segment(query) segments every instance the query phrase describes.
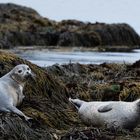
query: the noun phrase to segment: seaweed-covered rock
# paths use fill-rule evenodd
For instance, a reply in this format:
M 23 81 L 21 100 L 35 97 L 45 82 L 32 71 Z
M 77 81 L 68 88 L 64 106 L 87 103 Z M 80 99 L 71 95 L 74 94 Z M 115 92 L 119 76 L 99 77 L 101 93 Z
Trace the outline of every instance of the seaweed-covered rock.
M 70 63 L 71 64 L 63 65 L 54 65 L 46 68 L 49 74 L 54 76 L 60 79 L 65 85 L 68 89 L 69 93 L 70 96 L 74 98 L 80 98 L 84 100 L 91 101 L 91 100 L 106 101 L 111 100 L 109 101 L 118 100 L 133 101 L 140 97 L 140 86 L 139 82 L 140 80 L 139 76 L 140 76 L 138 72 L 139 68 L 136 69 L 135 66 L 133 69 L 133 66 L 135 63 L 131 65 L 119 64 L 108 64 L 104 63 L 100 65 L 89 64 L 89 65 L 82 64 L 78 64 Z
M 52 26 L 52 21 L 42 17 L 34 10 L 30 8 L 21 6 L 14 4 L 9 3 L 7 4 L 0 4 L 0 42 L 2 47 L 0 48 L 5 48 L 5 49 L 20 45 L 26 46 L 31 45 L 48 45 L 45 40 L 47 38 L 43 38 L 43 42 L 39 41 L 41 40 L 41 37 L 40 32 L 38 32 L 39 29 L 44 27 L 48 27 Z M 38 41 L 39 43 L 36 42 Z
M 1 51 L 0 54 L 0 76 L 2 76 L 11 70 L 15 65 L 19 64 L 24 63 L 30 66 L 33 71 L 37 76 L 35 81 L 29 81 L 26 85 L 24 90 L 25 98 L 22 105 L 20 107 L 21 110 L 27 115 L 33 118 L 32 122 L 27 122 L 23 121 L 20 117 L 15 114 L 9 114 L 2 113 L 0 116 L 0 128 L 1 126 L 0 135 L 0 139 L 5 139 L 3 138 L 12 139 L 51 139 L 52 135 L 50 131 L 49 130 L 54 129 L 65 130 L 70 127 L 70 126 L 76 122 L 78 123 L 79 122 L 71 117 L 76 114 L 69 109 L 68 98 L 68 94 L 67 90 L 62 82 L 61 82 L 49 75 L 47 71 L 46 70 L 35 65 L 12 54 Z
M 108 47 L 107 48 L 114 45 L 117 46 L 123 46 L 121 45 L 128 46 L 135 46 L 140 44 L 140 38 L 138 34 L 134 31 L 134 29 L 127 24 L 124 23 L 120 24 L 113 24 L 97 23 L 93 24 L 91 23 L 83 23 L 79 21 L 71 20 L 65 21 L 67 20 L 60 22 L 58 25 L 59 28 L 65 31 L 71 31 L 75 34 L 79 33 L 80 32 L 84 37 L 84 34 L 87 34 L 90 39 L 90 37 L 93 39 L 89 40 L 88 39 L 87 37 L 86 39 L 86 35 L 84 39 L 89 41 L 87 42 L 90 44 L 88 45 L 86 43 L 84 44 L 82 36 L 80 39 L 80 42 L 82 42 L 82 45 L 80 44 L 82 46 L 89 46 L 92 47 L 102 45 L 108 45 Z M 76 36 L 75 38 L 77 38 Z
M 26 7 L 17 5 L 15 4 L 9 3 L 7 4 L 0 4 L 0 17 L 1 29 L 2 29 L 6 28 L 4 29 L 14 30 L 15 28 L 23 30 L 26 30 L 27 28 L 28 27 L 34 23 L 34 27 L 36 25 L 44 26 L 49 25 L 52 23 L 46 18 L 44 18 L 39 15 L 36 11 L 31 8 Z M 6 25 L 10 25 L 9 27 Z M 4 25 L 5 23 L 5 27 Z
M 78 118 L 78 114 L 68 102 L 68 97 L 79 98 L 88 101 L 98 100 L 102 101 L 107 100 L 119 100 L 132 101 L 140 97 L 140 86 L 138 77 L 137 68 L 132 68 L 133 64 L 131 65 L 119 64 L 109 64 L 93 65 L 75 64 L 71 63 L 67 65 L 54 65 L 46 68 L 42 68 L 35 65 L 12 54 L 0 51 L 0 76 L 2 76 L 11 70 L 15 65 L 19 64 L 24 63 L 30 66 L 33 71 L 37 76 L 35 81 L 28 81 L 24 89 L 25 99 L 22 104 L 19 108 L 27 115 L 33 118 L 30 122 L 26 122 L 21 118 L 17 115 L 12 113 L 0 113 L 0 139 L 7 139 L 14 140 L 18 139 L 27 140 L 39 139 L 44 140 L 56 140 L 60 139 L 64 140 L 73 139 L 95 139 L 99 140 L 102 139 L 115 140 L 129 139 L 127 140 L 135 139 L 139 139 L 140 135 L 140 131 L 138 126 L 133 132 L 127 132 L 123 130 L 116 130 L 113 128 L 109 130 L 107 129 L 91 127 L 86 127 Z
M 111 45 L 109 46 L 116 45 L 123 45 L 121 44 L 128 46 L 138 45 L 140 43 L 139 41 L 139 37 L 137 33 L 127 24 L 99 24 L 97 23 L 92 26 L 92 25 L 87 28 L 95 30 L 95 32 L 97 32 L 101 38 L 102 42 L 102 45 Z
M 96 46 L 101 45 L 101 40 L 97 33 L 95 32 L 73 32 L 67 31 L 62 33 L 61 33 L 59 37 L 58 45 L 61 46 L 81 46 L 92 47 Z
M 134 29 L 127 24 L 116 24 L 94 23 L 96 24 L 90 23 L 85 23 L 80 21 L 74 20 L 66 20 L 59 22 L 53 21 L 47 18 L 41 16 L 34 10 L 30 8 L 9 3 L 7 4 L 0 4 L 0 47 L 6 49 L 11 48 L 15 46 L 27 46 L 31 45 L 44 46 L 77 46 L 94 47 L 98 46 L 99 50 L 103 51 L 107 50 L 112 51 L 112 50 L 117 51 L 125 51 L 130 50 L 134 48 L 139 48 L 140 42 L 140 38 L 138 34 L 134 30 Z M 114 46 L 116 47 L 111 47 Z
M 131 132 L 120 129 L 116 129 L 116 130 L 112 128 L 113 129 L 108 130 L 106 129 L 102 129 L 91 127 L 84 127 L 86 128 L 81 127 L 83 128 L 79 127 L 81 128 L 77 127 L 79 128 L 70 129 L 66 134 L 62 135 L 61 140 L 71 140 L 69 139 L 76 140 L 135 140 L 139 139 L 140 135 L 139 136 L 139 131 Z

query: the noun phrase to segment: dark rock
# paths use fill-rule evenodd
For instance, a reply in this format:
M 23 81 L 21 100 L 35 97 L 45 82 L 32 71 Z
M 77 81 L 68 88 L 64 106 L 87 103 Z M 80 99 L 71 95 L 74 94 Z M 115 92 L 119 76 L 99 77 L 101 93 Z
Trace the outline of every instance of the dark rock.
M 97 34 L 94 32 L 88 32 L 90 33 L 82 32 L 71 32 L 68 31 L 61 33 L 59 37 L 58 45 L 61 46 L 81 46 L 92 47 L 97 46 L 101 44 L 101 41 Z
M 34 10 L 30 8 L 9 3 L 10 4 L 0 4 L 0 47 L 5 49 L 12 48 L 15 46 L 27 46 L 31 45 L 42 46 L 75 46 L 94 47 L 98 46 L 100 51 L 126 51 L 130 51 L 135 48 L 139 48 L 140 42 L 140 38 L 138 34 L 134 30 L 134 29 L 127 24 L 114 24 L 94 23 L 96 24 L 89 23 L 85 23 L 80 21 L 74 20 L 64 20 L 60 22 L 56 22 L 48 19 L 41 16 Z M 114 45 L 116 47 L 109 47 Z M 127 45 L 129 47 L 123 47 Z
M 131 67 L 134 68 L 140 68 L 140 60 L 136 61 L 135 63 L 133 63 Z
M 88 40 L 89 43 L 91 43 L 91 41 L 95 42 L 95 44 L 96 46 L 101 45 L 110 45 L 110 46 L 114 45 L 119 46 L 119 45 L 130 46 L 135 46 L 140 44 L 140 40 L 139 36 L 134 30 L 134 29 L 127 24 L 113 24 L 97 23 L 93 24 L 89 23 L 82 23 L 77 21 L 73 21 L 67 20 L 69 21 L 62 21 L 62 24 L 61 21 L 58 25 L 59 28 L 65 31 L 72 31 L 75 33 L 79 33 L 79 31 L 82 35 L 87 34 L 88 34 L 89 39 L 93 34 L 94 32 L 94 38 L 98 38 L 96 40 L 98 39 L 98 41 L 96 41 L 93 39 L 89 40 L 86 38 L 83 39 Z M 83 46 L 85 46 L 88 44 L 84 44 L 83 42 Z M 82 43 L 83 38 L 80 40 Z M 91 45 L 92 46 L 93 42 Z M 96 43 L 97 42 L 99 43 Z
M 96 33 L 97 32 L 101 38 L 102 42 L 102 45 L 111 45 L 109 46 L 116 45 L 124 45 L 129 46 L 138 45 L 140 44 L 140 40 L 139 36 L 134 30 L 134 29 L 127 24 L 109 24 L 111 25 L 107 24 L 95 24 L 93 27 Z

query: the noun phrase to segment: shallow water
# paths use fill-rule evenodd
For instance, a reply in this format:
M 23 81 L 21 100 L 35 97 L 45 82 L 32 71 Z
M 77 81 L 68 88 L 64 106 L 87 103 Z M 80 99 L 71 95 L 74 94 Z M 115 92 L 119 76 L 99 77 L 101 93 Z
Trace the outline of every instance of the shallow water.
M 17 50 L 13 52 L 22 58 L 26 59 L 40 66 L 49 66 L 57 63 L 58 64 L 63 64 L 71 62 L 73 63 L 92 64 L 100 64 L 105 62 L 110 63 L 132 63 L 140 59 L 140 49 L 136 49 L 138 50 L 134 50 L 131 52 L 110 52 L 102 52 L 84 51 L 85 52 L 77 51 L 65 51 L 47 50 Z

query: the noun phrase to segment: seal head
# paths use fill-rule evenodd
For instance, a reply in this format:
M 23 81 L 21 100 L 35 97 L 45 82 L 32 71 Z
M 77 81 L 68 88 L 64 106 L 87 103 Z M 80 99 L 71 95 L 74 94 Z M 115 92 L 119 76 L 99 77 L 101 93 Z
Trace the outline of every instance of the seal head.
M 33 78 L 34 79 L 35 78 L 35 74 L 32 72 L 31 71 L 30 67 L 29 66 L 24 64 L 20 64 L 20 65 L 15 66 L 17 67 L 13 67 L 15 68 L 11 70 L 10 73 L 11 78 L 17 82 L 21 84 L 21 83 L 25 83 L 29 78 Z

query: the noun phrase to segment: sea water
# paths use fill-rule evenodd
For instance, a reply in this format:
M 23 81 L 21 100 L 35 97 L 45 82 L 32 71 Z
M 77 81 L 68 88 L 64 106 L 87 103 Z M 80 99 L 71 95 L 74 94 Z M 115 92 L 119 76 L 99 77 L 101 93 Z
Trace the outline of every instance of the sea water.
M 31 62 L 40 66 L 49 66 L 57 63 L 58 64 L 74 63 L 89 64 L 94 64 L 109 63 L 133 63 L 138 60 L 140 59 L 140 49 L 136 49 L 138 50 L 134 50 L 131 52 L 103 52 L 85 51 L 65 51 L 45 50 L 25 50 L 15 51 L 13 52 L 22 58 L 27 60 Z

